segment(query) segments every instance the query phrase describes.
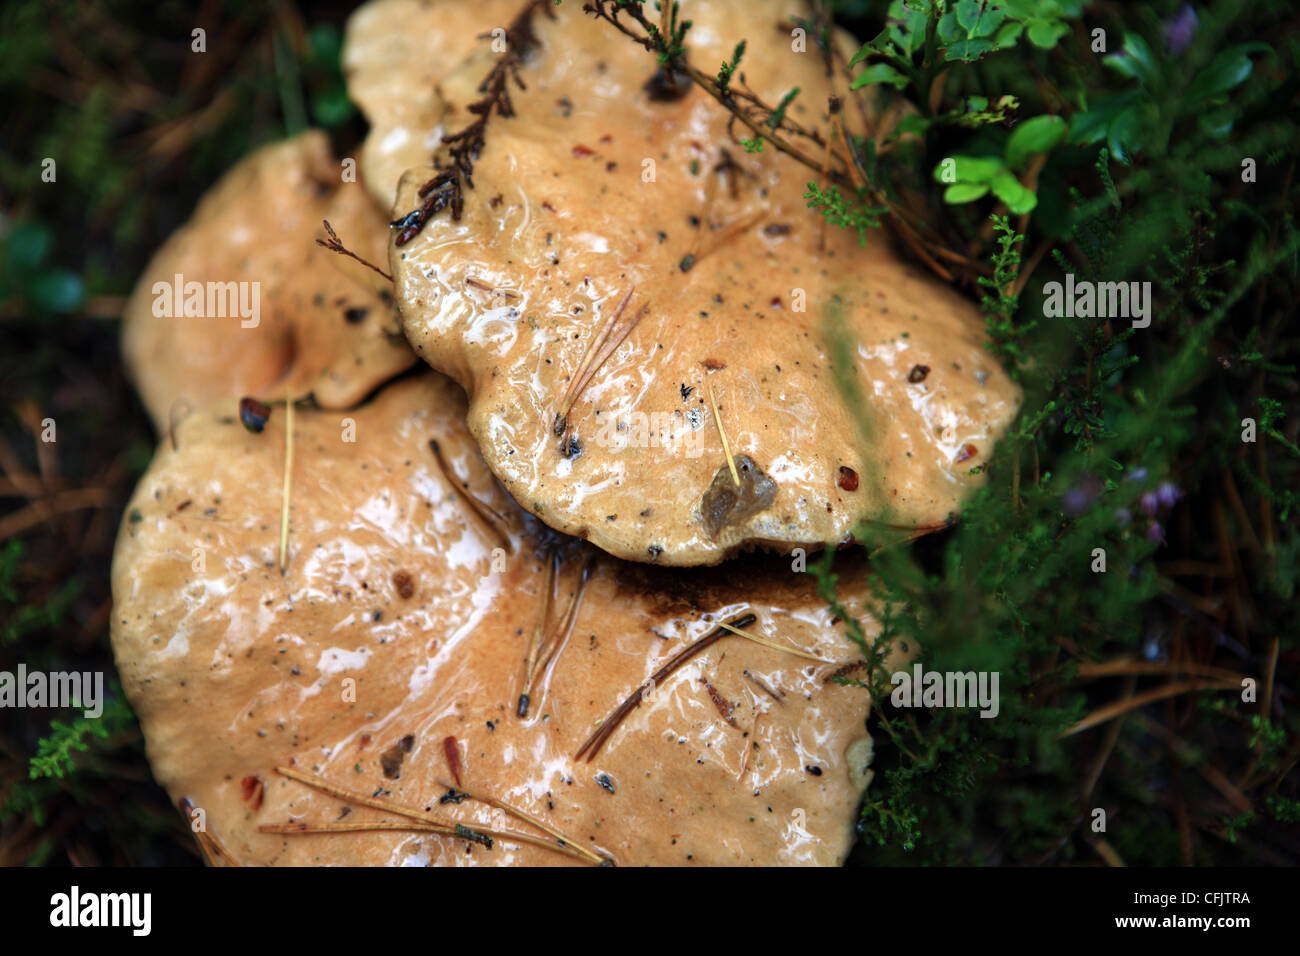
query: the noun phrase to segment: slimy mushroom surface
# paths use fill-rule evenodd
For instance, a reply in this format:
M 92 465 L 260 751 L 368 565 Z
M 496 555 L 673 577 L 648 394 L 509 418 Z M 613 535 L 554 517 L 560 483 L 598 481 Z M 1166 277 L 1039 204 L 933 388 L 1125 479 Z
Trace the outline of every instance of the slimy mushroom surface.
M 447 122 L 454 125 L 465 118 L 446 102 L 438 83 L 478 47 L 490 50 L 493 29 L 502 29 L 519 6 L 519 0 L 375 0 L 359 7 L 348 20 L 344 38 L 343 67 L 351 99 L 358 105 L 372 127 L 360 151 L 360 165 L 366 185 L 378 206 L 387 210 L 394 201 L 397 183 L 405 169 L 428 163 Z
M 124 311 L 123 350 L 128 369 L 158 430 L 169 430 L 173 408 L 200 408 L 220 398 L 247 394 L 265 398 L 314 393 L 318 404 L 330 408 L 348 407 L 416 360 L 400 332 L 390 283 L 358 262 L 318 246 L 315 239 L 327 237 L 321 221 L 328 220 L 348 248 L 383 269 L 387 224 L 359 183 L 345 181 L 343 164 L 332 156 L 325 133 L 314 131 L 259 149 L 241 161 L 204 195 L 190 220 L 161 246 L 139 279 Z
M 908 527 L 937 525 L 954 515 L 1019 405 L 1020 391 L 984 348 L 984 324 L 973 302 L 900 260 L 874 230 L 859 236 L 824 223 L 803 197 L 814 174 L 770 146 L 750 153 L 729 132 L 727 111 L 696 87 L 674 100 L 650 95 L 655 59 L 572 3 L 534 21 L 538 45 L 519 66 L 528 89 L 511 88 L 514 118 L 491 117 L 459 221 L 445 209 L 390 254 L 404 330 L 420 357 L 461 384 L 469 395 L 469 426 L 489 467 L 519 503 L 553 528 L 585 539 L 619 558 L 677 566 L 710 565 L 756 545 L 781 550 L 843 540 L 862 518 Z M 739 38 L 749 44 L 741 69 L 755 93 L 774 106 L 793 86 L 801 89 L 787 114 L 807 127 L 817 126 L 831 90 L 822 57 L 810 38 L 803 53 L 792 43 L 789 16 L 808 12 L 786 0 L 682 3 L 691 61 L 706 71 L 730 57 Z M 835 378 L 823 331 L 832 320 L 842 320 L 864 408 L 849 410 Z M 746 458 L 759 485 L 743 489 L 735 472 L 735 508 L 717 480 L 730 470 L 722 435 L 735 459 Z M 415 210 L 430 172 L 426 163 L 403 176 L 395 211 Z M 481 81 L 492 60 L 477 56 L 442 83 L 459 90 Z
M 389 829 L 280 833 L 259 830 L 267 825 L 346 826 L 401 823 L 394 813 L 350 803 L 275 771 L 279 766 L 378 801 L 429 812 L 454 824 L 544 835 L 463 791 L 489 795 L 544 820 L 569 840 L 620 864 L 831 864 L 843 861 L 851 845 L 857 801 L 868 777 L 867 691 L 829 679 L 861 654 L 833 621 L 810 577 L 776 556 L 742 558 L 723 567 L 686 572 L 618 562 L 583 543 L 557 536 L 515 507 L 491 479 L 464 424 L 466 400 L 451 381 L 426 371 L 390 384 L 356 410 L 297 412 L 288 566 L 282 576 L 277 559 L 285 416 L 278 406 L 259 435 L 240 427 L 234 399 L 222 400 L 178 422 L 175 449 L 165 440 L 127 508 L 114 559 L 112 638 L 123 685 L 142 724 L 153 771 L 175 800 L 201 811 L 206 835 L 242 864 L 546 864 L 575 862 L 553 849 Z M 756 617 L 746 631 L 824 662 L 726 633 L 648 689 L 646 679 L 722 622 Z M 841 596 L 873 636 L 860 563 L 841 565 Z M 525 717 L 519 704 L 533 634 L 546 637 Z M 624 700 L 638 701 L 600 746 L 575 755 Z

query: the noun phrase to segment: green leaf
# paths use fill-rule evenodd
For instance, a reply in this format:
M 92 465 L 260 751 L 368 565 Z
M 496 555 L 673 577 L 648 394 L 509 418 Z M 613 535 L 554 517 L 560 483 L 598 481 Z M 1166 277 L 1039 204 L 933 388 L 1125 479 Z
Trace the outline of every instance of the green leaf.
M 1252 71 L 1253 65 L 1248 54 L 1254 52 L 1272 51 L 1266 44 L 1254 43 L 1234 46 L 1217 54 L 1197 76 L 1188 87 L 1183 98 L 1185 106 L 1193 106 L 1225 93 L 1245 81 Z
M 1141 137 L 1145 124 L 1141 110 L 1136 105 L 1122 111 L 1116 115 L 1110 124 L 1107 133 L 1107 141 L 1111 154 L 1118 161 L 1127 165 L 1131 163 L 1132 156 L 1137 152 L 1141 144 Z
M 888 11 L 885 33 L 908 57 L 923 45 L 926 36 L 927 16 L 926 11 L 909 7 L 903 0 L 893 0 Z
M 1122 48 L 1119 53 L 1109 55 L 1103 58 L 1103 63 L 1108 67 L 1126 77 L 1137 80 L 1141 84 L 1149 88 L 1154 86 L 1158 78 L 1158 70 L 1148 44 L 1139 34 L 1126 32 Z
M 1098 142 L 1104 138 L 1113 114 L 1095 111 L 1075 113 L 1070 119 L 1067 138 L 1067 142 L 1073 145 L 1089 145 Z
M 1005 17 L 1004 11 L 998 6 L 990 7 L 988 3 L 981 0 L 958 0 L 954 10 L 957 22 L 969 37 L 984 37 L 993 33 L 1001 24 Z
M 908 84 L 908 79 L 891 66 L 883 63 L 878 63 L 870 66 L 855 78 L 852 83 L 851 88 L 856 90 L 868 85 L 882 83 L 891 85 L 900 90 L 904 89 Z
M 1009 211 L 1018 215 L 1027 213 L 1033 210 L 1037 203 L 1037 198 L 1034 192 L 1024 187 L 1008 170 L 1004 170 L 993 178 L 990 185 L 994 192 L 1007 206 Z
M 1008 140 L 1005 153 L 1007 165 L 1014 169 L 1020 168 L 1029 155 L 1049 152 L 1061 141 L 1066 132 L 1066 123 L 1060 116 L 1045 115 L 1032 118 L 1021 123 L 1015 128 Z
M 951 156 L 940 162 L 935 168 L 933 175 L 934 181 L 942 183 L 987 183 L 1006 168 L 1001 159 L 993 157 L 981 157 Z M 951 168 L 952 172 L 950 179 L 944 176 L 947 159 L 953 160 Z
M 973 201 L 982 197 L 990 190 L 987 183 L 958 183 L 948 186 L 943 196 L 945 202 L 952 204 L 961 204 Z
M 1062 21 L 1038 19 L 1030 22 L 1028 26 L 1027 35 L 1031 43 L 1042 49 L 1050 49 L 1056 46 L 1057 42 L 1069 32 L 1068 25 Z
M 1024 24 L 1012 20 L 1004 23 L 999 29 L 993 38 L 993 46 L 999 50 L 1014 46 L 1024 28 Z

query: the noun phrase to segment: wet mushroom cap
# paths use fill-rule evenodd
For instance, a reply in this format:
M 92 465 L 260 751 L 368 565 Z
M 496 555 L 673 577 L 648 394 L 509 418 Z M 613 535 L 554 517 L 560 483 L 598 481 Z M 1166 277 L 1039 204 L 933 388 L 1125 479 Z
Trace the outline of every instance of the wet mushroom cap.
M 128 369 L 158 430 L 168 430 L 173 408 L 200 408 L 221 397 L 247 395 L 267 398 L 312 392 L 323 407 L 348 407 L 415 361 L 397 323 L 391 283 L 359 263 L 315 244 L 327 236 L 321 222 L 328 220 L 346 247 L 386 271 L 387 224 L 359 183 L 343 181 L 344 169 L 332 156 L 325 133 L 314 131 L 256 150 L 230 170 L 204 195 L 190 220 L 164 243 L 139 279 L 124 312 L 123 349 Z
M 358 7 L 346 24 L 342 60 L 350 98 L 358 105 L 371 127 L 360 151 L 360 165 L 364 180 L 376 203 L 386 210 L 393 205 L 398 180 L 406 169 L 427 163 L 442 134 L 447 106 L 438 83 L 479 46 L 490 46 L 490 30 L 503 27 L 519 8 L 520 0 L 376 0 Z M 445 121 L 456 123 L 455 113 Z
M 459 222 L 445 210 L 390 255 L 405 334 L 424 361 L 460 382 L 470 396 L 469 425 L 489 466 L 519 503 L 557 530 L 582 537 L 617 557 L 677 566 L 713 564 L 756 545 L 782 550 L 843 539 L 862 518 L 913 528 L 945 522 L 982 478 L 977 473 L 1019 407 L 1020 391 L 985 349 L 984 324 L 975 306 L 951 288 L 898 259 L 875 229 L 858 235 L 822 222 L 803 197 L 813 173 L 770 146 L 751 154 L 728 134 L 728 114 L 699 88 L 671 101 L 647 93 L 655 59 L 567 3 L 534 23 L 539 44 L 520 67 L 528 90 L 510 89 L 516 117 L 490 119 Z M 742 68 L 756 94 L 774 106 L 791 87 L 802 90 L 787 114 L 806 127 L 818 126 L 830 91 L 815 43 L 796 53 L 784 24 L 795 3 L 746 1 L 683 5 L 690 58 L 702 68 L 729 59 L 738 38 L 749 42 Z M 864 408 L 866 442 L 836 380 L 823 331 L 842 322 Z M 419 167 L 403 176 L 396 211 L 416 210 L 429 170 Z M 483 66 L 476 60 L 443 82 L 448 89 L 482 79 Z M 722 430 L 733 453 L 749 463 L 733 475 L 724 453 Z
M 285 414 L 277 408 L 260 435 L 241 428 L 232 399 L 194 413 L 177 425 L 177 451 L 165 440 L 129 505 L 114 557 L 112 638 L 124 688 L 141 722 L 154 775 L 178 802 L 187 798 L 234 861 L 251 864 L 566 863 L 569 857 L 500 839 L 492 849 L 443 836 L 389 830 L 302 835 L 258 832 L 259 824 L 395 822 L 397 815 L 346 803 L 274 772 L 278 765 L 466 825 L 537 832 L 474 800 L 445 802 L 450 737 L 465 788 L 512 803 L 621 864 L 838 863 L 851 847 L 856 804 L 868 778 L 867 691 L 827 680 L 860 653 L 831 619 L 811 576 L 772 556 L 688 574 L 616 561 L 526 518 L 494 484 L 464 426 L 465 398 L 449 380 L 428 372 L 392 383 L 349 414 L 303 410 L 296 415 L 294 490 L 287 574 L 276 567 Z M 574 757 L 585 740 L 674 653 L 746 610 L 758 618 L 748 631 L 834 662 L 824 665 L 729 634 L 699 653 L 642 699 L 589 762 Z M 561 621 L 587 556 L 594 560 L 571 629 L 556 628 L 560 648 L 540 669 L 528 717 L 516 716 L 524 662 L 548 582 L 547 546 L 560 556 L 550 620 Z M 860 565 L 845 565 L 841 591 L 854 614 L 863 614 Z M 469 508 L 450 481 L 497 513 L 491 526 Z M 433 438 L 452 480 L 429 448 Z

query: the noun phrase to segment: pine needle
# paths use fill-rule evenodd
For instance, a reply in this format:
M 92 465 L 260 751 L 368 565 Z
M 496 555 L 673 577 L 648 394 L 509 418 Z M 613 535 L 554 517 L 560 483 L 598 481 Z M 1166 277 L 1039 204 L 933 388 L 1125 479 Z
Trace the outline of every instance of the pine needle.
M 591 762 L 621 722 L 635 709 L 640 706 L 645 690 L 652 685 L 657 687 L 684 663 L 726 635 L 728 630 L 720 625 L 692 644 L 680 651 L 628 696 L 609 718 L 602 722 L 575 754 L 575 759 L 582 759 L 586 754 L 586 762 Z M 734 627 L 744 627 L 756 622 L 757 616 L 752 613 L 747 613 L 734 618 L 729 624 Z
M 286 573 L 287 561 L 291 481 L 294 445 L 293 433 L 294 417 L 294 402 L 292 397 L 286 396 L 285 441 L 285 454 L 282 499 L 282 508 L 279 553 L 279 570 L 282 575 Z
M 712 387 L 710 378 L 706 373 L 705 380 L 706 388 L 714 420 L 720 435 L 725 456 L 736 487 L 741 485 L 735 463 L 719 413 L 718 408 Z
M 436 439 L 430 439 L 429 444 L 439 468 L 446 480 L 458 495 L 470 508 L 480 520 L 498 539 L 507 553 L 513 550 L 510 540 L 502 529 L 509 524 L 503 516 L 468 491 L 456 478 L 448 466 L 442 454 L 440 445 Z
M 488 836 L 508 842 L 521 843 L 555 851 L 571 857 L 589 862 L 589 858 L 567 842 L 558 845 L 529 835 L 477 826 L 472 828 L 462 825 L 450 824 L 428 813 L 383 800 L 330 783 L 322 778 L 288 767 L 280 766 L 275 768 L 277 773 L 347 802 L 391 813 L 418 822 L 417 826 L 390 823 L 370 824 L 347 823 L 267 825 L 258 826 L 259 832 L 306 833 L 352 832 L 365 829 L 401 829 L 435 833 L 476 842 L 475 836 Z
M 240 865 L 216 836 L 208 831 L 205 824 L 203 829 L 193 832 L 200 849 L 208 865 L 214 867 L 218 866 L 239 867 Z M 189 825 L 193 828 L 193 816 L 195 809 L 191 799 L 183 796 L 178 803 L 179 808 Z
M 444 782 L 437 781 L 438 785 L 447 789 L 468 795 L 471 799 L 481 802 L 500 810 L 536 827 L 559 841 L 561 845 L 570 846 L 597 865 L 604 865 L 608 862 L 612 862 L 611 858 L 596 853 L 575 842 L 539 818 L 489 795 L 483 794 L 460 785 L 453 788 Z
M 524 688 L 519 697 L 517 715 L 522 718 L 527 716 L 530 700 L 530 695 L 539 653 L 545 637 L 545 628 L 549 613 L 559 561 L 559 555 L 551 551 L 548 562 L 541 605 L 525 660 L 525 671 Z
M 625 309 L 636 287 L 632 287 L 624 297 L 615 311 L 598 336 L 594 339 L 578 375 L 571 381 L 564 405 L 555 420 L 555 433 L 565 438 L 562 448 L 567 448 L 567 435 L 570 430 L 568 419 L 574 405 L 596 372 L 633 331 L 648 310 L 649 305 L 643 305 L 633 317 L 617 334 L 611 335 L 614 325 Z
M 581 570 L 577 584 L 558 627 L 553 630 L 543 646 L 541 641 L 534 646 L 538 656 L 531 658 L 525 691 L 521 696 L 519 717 L 526 716 L 528 703 L 532 700 L 537 674 L 545 669 L 567 640 L 573 628 L 594 560 L 589 557 Z
M 764 646 L 823 664 L 835 664 L 839 662 L 824 659 L 803 650 L 776 643 L 726 623 L 721 623 L 717 626 L 724 628 L 730 632 Z

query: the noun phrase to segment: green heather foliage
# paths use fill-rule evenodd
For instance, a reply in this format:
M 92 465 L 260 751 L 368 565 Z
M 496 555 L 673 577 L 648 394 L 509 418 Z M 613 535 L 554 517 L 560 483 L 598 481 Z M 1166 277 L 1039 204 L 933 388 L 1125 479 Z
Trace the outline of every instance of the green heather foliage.
M 1296 41 L 1279 50 L 1235 37 L 1280 35 L 1288 4 L 1221 3 L 1203 10 L 1191 46 L 1174 54 L 1159 32 L 1175 5 L 1129 6 L 1123 32 L 1107 17 L 1086 18 L 1075 43 L 1055 27 L 1031 28 L 1052 55 L 1009 47 L 996 23 L 973 18 L 975 4 L 894 3 L 886 30 L 857 57 L 875 63 L 873 81 L 912 94 L 934 82 L 926 63 L 981 59 L 980 68 L 954 67 L 946 82 L 953 96 L 1016 97 L 1026 118 L 1009 131 L 981 127 L 960 149 L 976 160 L 943 198 L 994 210 L 990 276 L 980 278 L 991 349 L 1026 389 L 1022 414 L 986 468 L 988 482 L 940 540 L 907 545 L 867 523 L 857 537 L 875 552 L 871 582 L 886 607 L 881 644 L 917 647 L 927 670 L 1000 672 L 1002 708 L 997 719 L 983 720 L 974 709 L 902 710 L 885 703 L 892 688 L 878 649 L 866 650 L 876 700 L 877 775 L 863 805 L 860 829 L 869 862 L 988 863 L 1097 858 L 1087 844 L 1100 835 L 1130 864 L 1180 863 L 1182 852 L 1169 803 L 1153 793 L 1152 770 L 1133 757 L 1151 746 L 1146 713 L 1065 738 L 1059 733 L 1124 690 L 1102 694 L 1074 679 L 1080 662 L 1168 659 L 1170 630 L 1207 627 L 1205 616 L 1161 567 L 1165 508 L 1150 516 L 1148 494 L 1167 481 L 1196 503 L 1186 538 L 1201 555 L 1226 470 L 1243 490 L 1245 516 L 1272 509 L 1274 543 L 1248 576 L 1257 642 L 1226 666 L 1257 678 L 1268 667 L 1265 638 L 1278 637 L 1282 656 L 1296 654 L 1295 511 L 1300 457 L 1295 443 L 1297 234 L 1294 202 L 1285 200 L 1300 146 L 1296 121 Z M 1236 691 L 1203 690 L 1199 706 L 1216 717 L 1185 730 L 1198 744 L 1176 757 L 1183 787 L 1205 788 L 1193 771 L 1202 761 L 1259 784 L 1261 811 L 1198 821 L 1231 846 L 1266 819 L 1295 820 L 1296 717 L 1267 720 Z M 1157 313 L 1148 330 L 1106 318 L 1044 319 L 1041 285 L 1066 273 L 1096 281 L 1152 281 Z M 916 100 L 928 169 L 956 153 L 961 133 L 935 135 L 959 113 L 938 114 Z M 1037 182 L 1040 204 L 999 192 L 996 177 L 1021 168 L 1033 153 L 1048 154 Z M 862 402 L 840 316 L 828 314 L 827 333 L 847 403 Z M 1083 40 L 1096 25 L 1123 42 L 1121 50 L 1100 58 Z M 1051 249 L 1018 295 L 1011 293 L 1029 248 Z M 964 36 L 947 47 L 942 22 L 965 9 Z M 1024 81 L 1026 60 L 1052 83 L 1050 98 Z M 816 572 L 832 599 L 835 563 L 829 551 Z M 1104 836 L 1089 829 L 1094 806 L 1112 814 Z M 1242 420 L 1257 417 L 1259 445 L 1242 444 Z M 1193 862 L 1229 859 L 1219 845 L 1202 846 Z M 1258 182 L 1243 182 L 1241 160 L 1256 160 Z M 1105 548 L 1106 573 L 1092 571 L 1094 548 Z M 990 190 L 1018 220 L 1017 224 L 984 197 Z M 1090 789 L 1092 767 L 1115 747 Z M 857 225 L 839 207 L 829 221 Z M 1235 514 L 1230 534 L 1249 534 Z M 958 220 L 972 236 L 979 220 Z M 1008 21 L 1022 5 L 1004 4 Z
M 834 184 L 808 170 L 808 211 L 859 237 L 908 216 L 915 237 L 969 257 L 952 281 L 982 307 L 990 351 L 1025 390 L 1023 410 L 982 468 L 986 480 L 951 526 L 920 537 L 890 527 L 888 514 L 859 528 L 884 633 L 873 645 L 839 603 L 836 554 L 830 548 L 808 566 L 870 666 L 840 680 L 872 688 L 876 776 L 861 805 L 856 863 L 1100 863 L 1099 843 L 1129 864 L 1300 863 L 1296 665 L 1300 658 L 1300 380 L 1300 243 L 1293 192 L 1300 149 L 1300 43 L 1292 0 L 1096 3 L 1073 0 L 831 0 L 811 4 L 807 55 L 825 50 L 832 19 L 866 40 L 837 87 L 898 121 L 852 144 L 865 185 Z M 113 305 L 211 182 L 255 146 L 315 124 L 330 131 L 345 156 L 365 133 L 338 67 L 343 10 L 314 15 L 291 4 L 224 3 L 209 24 L 206 70 L 186 56 L 194 12 L 182 6 L 13 0 L 0 7 L 0 188 L 0 437 L 38 474 L 31 436 L 15 410 L 23 399 L 58 413 L 60 468 L 73 486 L 106 487 L 113 506 L 36 525 L 0 543 L 0 668 L 113 669 L 105 608 L 113 525 L 154 446 L 149 427 L 119 373 Z M 99 722 L 69 711 L 6 716 L 0 730 L 0 844 L 22 862 L 180 862 L 188 828 L 150 778 L 135 718 L 114 684 Z M 998 671 L 1001 711 L 893 708 L 884 652 L 898 646 L 933 671 Z M 1044 317 L 1043 285 L 1069 274 L 1080 280 L 1152 282 L 1153 322 L 1142 330 L 1121 319 Z M 615 0 L 625 24 L 637 12 L 651 25 L 649 55 L 611 27 L 609 44 L 671 72 L 690 51 L 690 24 L 671 2 L 665 36 L 658 2 Z M 1255 703 L 1214 685 L 1187 691 L 1065 737 L 1062 732 L 1102 708 L 1188 678 L 1175 664 L 1258 678 Z M 794 142 L 787 109 L 818 115 L 826 105 L 781 82 L 756 131 L 736 124 L 735 139 L 751 154 Z M 869 444 L 868 387 L 855 377 L 844 317 L 827 308 L 823 327 L 837 380 Z M 728 98 L 759 70 L 740 36 L 724 39 L 730 60 L 691 63 Z M 58 159 L 58 186 L 39 182 L 41 158 Z M 1133 671 L 1097 678 L 1087 668 L 1128 661 Z M 1107 811 L 1105 833 L 1091 830 L 1094 808 Z M 1254 419 L 1258 440 L 1242 442 L 1243 419 Z M 1095 549 L 1105 549 L 1106 572 L 1094 572 Z

